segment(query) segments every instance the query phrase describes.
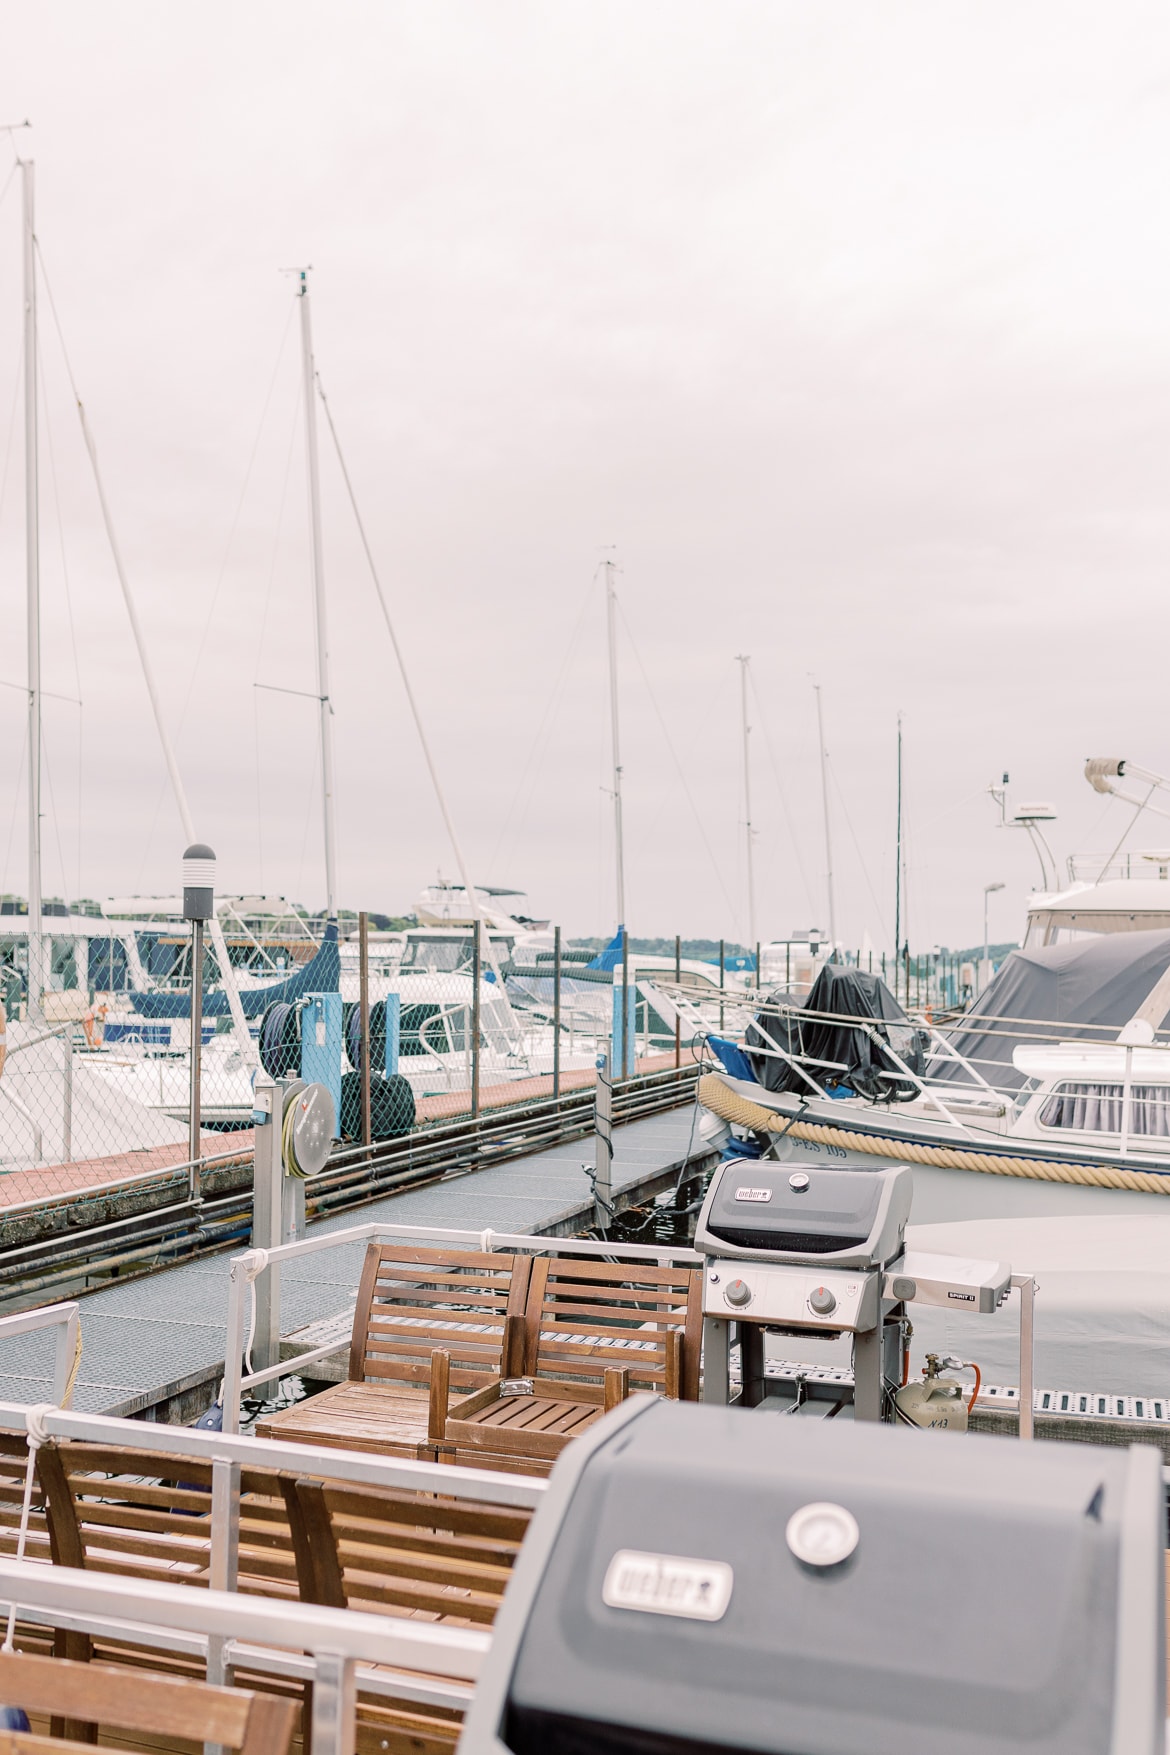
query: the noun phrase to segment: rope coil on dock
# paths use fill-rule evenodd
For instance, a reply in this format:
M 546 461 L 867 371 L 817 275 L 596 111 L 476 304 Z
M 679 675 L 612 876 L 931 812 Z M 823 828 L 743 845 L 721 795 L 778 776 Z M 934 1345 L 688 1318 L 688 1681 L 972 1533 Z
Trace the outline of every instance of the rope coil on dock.
M 731 1089 L 718 1074 L 705 1074 L 699 1079 L 698 1102 L 726 1121 L 754 1130 L 786 1134 L 813 1143 L 857 1150 L 903 1162 L 989 1174 L 1170 1195 L 1170 1175 L 1133 1170 L 1123 1170 L 1100 1164 L 1079 1164 L 980 1152 L 972 1149 L 929 1145 L 794 1119 L 753 1102 Z

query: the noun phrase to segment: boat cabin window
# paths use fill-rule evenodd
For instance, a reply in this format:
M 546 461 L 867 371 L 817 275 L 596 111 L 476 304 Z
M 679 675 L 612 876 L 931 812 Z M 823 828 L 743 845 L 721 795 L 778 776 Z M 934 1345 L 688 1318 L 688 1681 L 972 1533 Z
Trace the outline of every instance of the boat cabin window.
M 1131 1089 L 1131 1105 L 1130 1130 L 1133 1135 L 1158 1138 L 1170 1138 L 1170 1084 L 1134 1084 Z
M 1120 1134 L 1121 1128 L 1124 1086 L 1120 1083 L 1068 1082 L 1057 1086 L 1041 1108 L 1039 1118 L 1041 1125 L 1048 1127 Z

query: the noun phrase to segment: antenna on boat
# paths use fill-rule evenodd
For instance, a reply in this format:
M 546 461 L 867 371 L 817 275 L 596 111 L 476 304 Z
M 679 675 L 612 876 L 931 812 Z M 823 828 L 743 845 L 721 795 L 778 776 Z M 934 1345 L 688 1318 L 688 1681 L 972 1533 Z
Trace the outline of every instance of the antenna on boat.
M 336 844 L 334 810 L 335 787 L 332 736 L 332 707 L 329 692 L 328 669 L 327 620 L 322 548 L 314 365 L 308 280 L 309 265 L 296 271 L 299 279 L 298 297 L 300 305 L 304 407 L 312 571 L 315 611 L 318 691 L 322 766 L 324 847 L 327 919 L 336 915 Z
M 828 782 L 827 755 L 824 736 L 821 688 L 819 682 L 814 681 L 813 686 L 816 697 L 823 808 L 827 892 L 829 920 L 830 961 L 834 955 L 837 942 L 833 874 L 830 809 Z
M 898 990 L 898 969 L 901 952 L 901 934 L 903 895 L 902 874 L 903 816 L 903 716 L 900 710 L 897 716 L 896 804 L 897 817 L 896 828 L 895 915 L 894 978 L 894 992 L 896 997 Z
M 23 286 L 24 309 L 23 350 L 25 453 L 28 736 L 28 972 L 28 1015 L 34 1022 L 42 1021 L 42 996 L 47 984 L 42 914 L 41 830 L 41 764 L 42 755 L 37 400 L 37 336 L 33 160 L 19 159 L 22 178 Z
M 751 728 L 748 715 L 748 687 L 750 655 L 739 655 L 736 660 L 741 668 L 741 705 L 747 873 L 748 927 L 748 948 L 750 954 L 756 942 L 753 836 L 750 782 L 749 740 Z
M 615 563 L 607 558 L 603 562 L 606 580 L 607 629 L 613 782 L 617 923 L 619 930 L 626 924 L 622 806 L 619 709 L 616 626 L 616 597 L 613 581 Z

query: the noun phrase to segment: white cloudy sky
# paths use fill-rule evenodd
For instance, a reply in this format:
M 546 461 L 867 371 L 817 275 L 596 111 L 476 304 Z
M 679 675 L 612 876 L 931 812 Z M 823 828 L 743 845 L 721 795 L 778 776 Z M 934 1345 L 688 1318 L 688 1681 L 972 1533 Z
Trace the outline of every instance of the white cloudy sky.
M 1170 15 L 1156 5 L 864 3 L 522 0 L 172 6 L 44 3 L 8 6 L 0 39 L 0 123 L 32 116 L 40 241 L 201 832 L 219 849 L 223 887 L 323 898 L 312 703 L 253 685 L 314 686 L 291 266 L 312 262 L 317 356 L 456 816 L 480 881 L 517 883 L 574 933 L 613 926 L 601 557 L 618 557 L 631 930 L 746 935 L 737 653 L 752 654 L 758 931 L 775 936 L 827 915 L 812 677 L 824 687 L 840 935 L 892 938 L 895 722 L 905 713 L 912 942 L 971 943 L 981 932 L 981 886 L 1001 878 L 992 936 L 1015 936 L 1036 865 L 1023 836 L 997 831 L 987 781 L 1010 769 L 1015 797 L 1055 801 L 1057 850 L 1105 849 L 1125 824 L 1079 777 L 1085 755 L 1111 752 L 1170 771 L 1166 707 L 1170 302 L 1164 171 L 1170 155 Z M 42 291 L 45 688 L 85 703 L 46 702 L 46 889 L 94 895 L 173 887 L 181 842 Z M 324 515 L 338 768 L 341 896 L 349 904 L 401 909 L 450 858 L 332 456 L 324 454 Z M 24 679 L 18 184 L 0 204 L 0 683 Z M 25 888 L 22 694 L 0 686 L 0 889 Z

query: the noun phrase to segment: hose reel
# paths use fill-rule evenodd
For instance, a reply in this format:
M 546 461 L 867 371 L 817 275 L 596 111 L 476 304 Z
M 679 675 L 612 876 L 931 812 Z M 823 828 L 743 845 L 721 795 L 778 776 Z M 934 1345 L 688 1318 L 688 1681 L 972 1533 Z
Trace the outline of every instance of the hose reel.
M 332 1097 L 326 1085 L 297 1080 L 285 1091 L 281 1119 L 281 1142 L 284 1167 L 289 1177 L 305 1179 L 318 1175 L 328 1163 L 336 1130 L 336 1118 Z

